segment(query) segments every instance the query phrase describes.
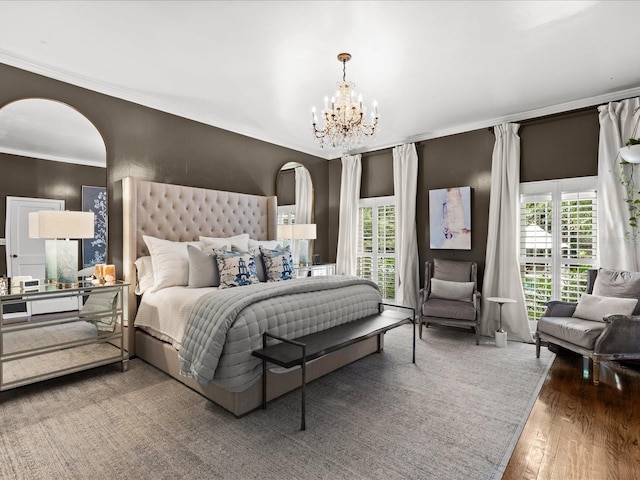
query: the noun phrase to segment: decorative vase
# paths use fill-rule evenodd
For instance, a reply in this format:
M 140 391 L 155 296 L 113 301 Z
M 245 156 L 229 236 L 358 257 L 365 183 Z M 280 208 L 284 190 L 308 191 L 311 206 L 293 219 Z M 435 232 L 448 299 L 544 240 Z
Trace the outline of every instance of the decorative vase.
M 627 162 L 637 164 L 635 163 L 640 163 L 640 144 L 635 144 L 637 145 L 625 146 L 620 148 L 619 152 L 622 158 Z

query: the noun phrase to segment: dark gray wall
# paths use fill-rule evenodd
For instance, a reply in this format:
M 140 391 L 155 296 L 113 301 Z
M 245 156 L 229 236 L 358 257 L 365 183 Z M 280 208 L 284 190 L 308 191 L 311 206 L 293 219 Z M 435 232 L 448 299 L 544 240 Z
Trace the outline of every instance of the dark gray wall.
M 121 271 L 122 249 L 122 213 L 121 180 L 128 175 L 148 180 L 261 195 L 275 195 L 277 174 L 281 166 L 288 162 L 298 162 L 309 170 L 315 189 L 315 219 L 318 226 L 318 238 L 315 242 L 315 250 L 326 258 L 329 228 L 327 179 L 328 169 L 326 160 L 240 135 L 91 91 L 8 66 L 0 63 L 0 107 L 17 99 L 37 97 L 59 100 L 75 108 L 92 121 L 105 140 L 107 155 L 107 174 L 109 230 L 109 259 Z
M 419 161 L 416 221 L 422 282 L 424 278 L 423 266 L 425 261 L 435 258 L 475 261 L 479 264 L 480 284 L 484 270 L 488 224 L 492 155 L 495 139 L 490 129 L 483 129 L 420 142 L 416 146 Z M 522 122 L 519 132 L 521 139 L 521 178 L 522 182 L 552 179 L 597 175 L 597 156 L 599 127 L 596 107 Z M 429 190 L 470 185 L 472 192 L 472 250 L 431 250 L 429 246 Z M 362 154 L 362 175 L 361 198 L 393 195 L 393 170 L 392 149 Z M 332 221 L 330 251 L 336 252 L 341 169 L 340 160 L 332 160 L 329 169 L 329 208 Z
M 106 172 L 104 168 L 70 164 L 66 163 L 36 159 L 0 153 L 0 237 L 5 237 L 6 207 L 6 196 L 56 199 L 65 201 L 65 208 L 69 210 L 81 210 L 82 192 L 82 186 L 99 186 L 104 187 L 106 183 Z M 7 273 L 5 246 L 0 246 L 0 273 Z
M 326 261 L 335 261 L 338 230 L 340 183 L 340 160 L 329 161 L 249 138 L 0 64 L 0 107 L 19 98 L 41 97 L 60 100 L 76 108 L 94 123 L 105 140 L 107 152 L 107 184 L 109 191 L 109 261 L 121 265 L 121 179 L 129 175 L 148 180 L 264 195 L 275 195 L 278 169 L 288 161 L 300 162 L 310 170 L 315 192 L 315 218 L 319 228 L 314 250 Z M 477 261 L 483 271 L 487 232 L 491 161 L 494 137 L 490 130 L 484 129 L 421 142 L 417 146 L 419 161 L 417 227 L 421 263 L 435 256 Z M 596 107 L 522 122 L 520 130 L 522 154 L 521 163 L 521 179 L 527 181 L 593 175 L 597 174 L 598 119 Z M 472 187 L 472 250 L 429 250 L 428 190 L 467 185 Z M 362 197 L 393 195 L 392 152 L 388 149 L 363 155 Z M 20 187 L 37 193 L 40 181 L 23 172 L 14 175 L 10 173 L 7 182 L 24 184 Z M 59 173 L 48 172 L 41 174 L 63 184 L 69 173 L 61 163 Z M 42 192 L 43 196 L 51 197 L 50 192 Z

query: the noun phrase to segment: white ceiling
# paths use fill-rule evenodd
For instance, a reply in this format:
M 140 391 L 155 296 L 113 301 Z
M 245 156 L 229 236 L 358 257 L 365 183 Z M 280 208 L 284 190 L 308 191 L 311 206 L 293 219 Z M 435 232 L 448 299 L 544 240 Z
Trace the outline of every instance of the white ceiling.
M 370 150 L 606 102 L 640 94 L 639 31 L 640 1 L 420 1 L 257 1 L 137 1 L 102 2 L 94 1 L 1 1 L 0 62 L 279 145 L 326 158 L 341 157 L 342 150 L 320 149 L 310 130 L 311 106 L 322 107 L 325 94 L 331 95 L 342 76 L 342 66 L 335 57 L 344 50 L 354 56 L 347 66 L 347 77 L 364 96 L 366 106 L 378 100 L 381 130 L 361 151 Z

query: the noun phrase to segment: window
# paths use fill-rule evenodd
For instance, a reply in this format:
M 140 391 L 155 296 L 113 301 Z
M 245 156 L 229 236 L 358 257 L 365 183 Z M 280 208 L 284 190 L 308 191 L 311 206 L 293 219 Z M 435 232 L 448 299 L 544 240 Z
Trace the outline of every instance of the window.
M 277 206 L 277 224 L 279 225 L 283 224 L 287 225 L 295 223 L 295 214 L 296 204 L 292 205 Z M 288 247 L 292 249 L 292 239 L 280 239 L 279 243 L 284 247 Z
M 521 184 L 520 223 L 520 268 L 528 316 L 530 320 L 536 320 L 544 314 L 547 302 L 554 300 L 577 302 L 586 289 L 587 277 L 587 270 L 596 266 L 597 256 L 597 204 L 596 177 L 581 178 L 525 183 Z
M 390 300 L 395 298 L 395 202 L 394 197 L 377 197 L 360 200 L 358 220 L 357 267 L 357 276 L 375 281 L 378 285 L 384 299 Z

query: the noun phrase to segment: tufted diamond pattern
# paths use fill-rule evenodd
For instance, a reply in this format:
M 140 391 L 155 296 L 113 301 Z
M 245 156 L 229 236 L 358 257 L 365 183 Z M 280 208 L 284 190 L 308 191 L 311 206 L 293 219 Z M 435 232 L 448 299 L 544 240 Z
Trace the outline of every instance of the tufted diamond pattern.
M 142 234 L 174 241 L 186 241 L 197 240 L 200 236 L 215 237 L 226 237 L 246 233 L 254 240 L 269 240 L 269 201 L 274 197 L 270 197 L 151 182 L 138 181 L 136 186 L 138 203 L 136 210 L 136 257 L 148 255 L 147 247 L 142 240 Z

